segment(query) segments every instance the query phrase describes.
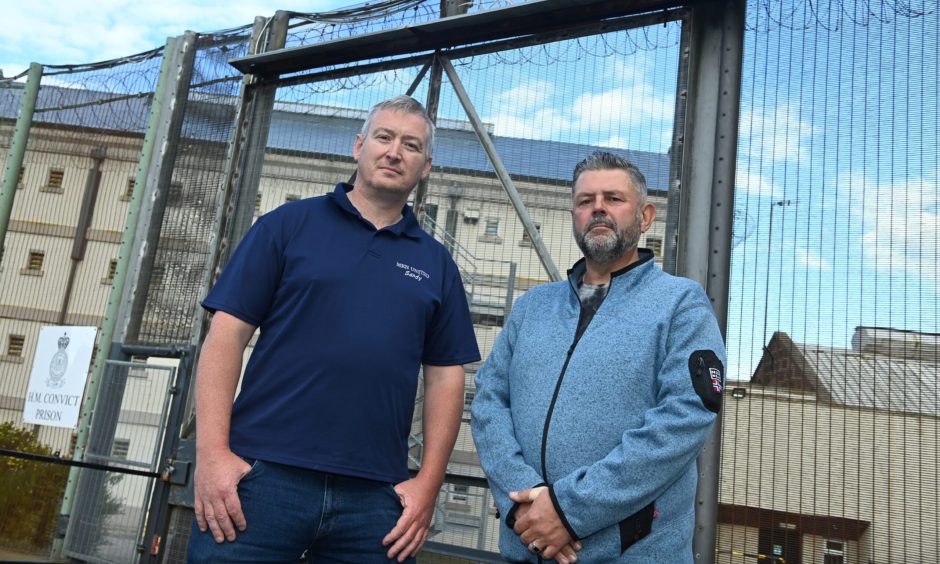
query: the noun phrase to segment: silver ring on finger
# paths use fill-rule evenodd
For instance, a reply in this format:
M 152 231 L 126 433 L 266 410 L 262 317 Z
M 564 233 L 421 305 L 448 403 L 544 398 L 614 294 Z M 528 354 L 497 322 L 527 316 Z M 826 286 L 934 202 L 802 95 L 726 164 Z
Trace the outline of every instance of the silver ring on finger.
M 541 548 L 536 545 L 534 541 L 529 544 L 528 548 L 533 552 L 536 554 L 541 554 Z

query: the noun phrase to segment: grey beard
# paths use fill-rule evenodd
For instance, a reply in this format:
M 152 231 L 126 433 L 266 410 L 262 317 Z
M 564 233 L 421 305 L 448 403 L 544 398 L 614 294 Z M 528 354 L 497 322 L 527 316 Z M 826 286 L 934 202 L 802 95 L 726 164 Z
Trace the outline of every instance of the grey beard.
M 621 258 L 631 249 L 638 245 L 640 234 L 639 220 L 619 230 L 613 221 L 605 217 L 594 217 L 585 227 L 583 231 L 573 233 L 577 244 L 586 258 L 598 264 L 610 264 Z M 605 225 L 613 229 L 612 233 L 602 237 L 590 237 L 588 234 L 595 225 Z

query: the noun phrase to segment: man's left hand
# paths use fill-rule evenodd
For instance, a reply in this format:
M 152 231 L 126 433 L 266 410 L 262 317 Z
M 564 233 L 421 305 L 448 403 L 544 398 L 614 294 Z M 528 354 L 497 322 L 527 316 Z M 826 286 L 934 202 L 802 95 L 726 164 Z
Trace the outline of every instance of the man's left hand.
M 429 487 L 416 479 L 411 479 L 398 484 L 394 488 L 400 499 L 403 508 L 403 512 L 396 525 L 383 539 L 383 546 L 390 546 L 386 556 L 392 560 L 396 559 L 401 562 L 410 557 L 414 557 L 419 552 L 427 538 L 429 527 L 438 493 L 440 487 Z
M 554 559 L 561 549 L 572 543 L 573 539 L 562 522 L 544 486 L 509 493 L 511 501 L 522 504 L 530 504 L 526 511 L 519 516 L 519 512 L 513 529 L 519 536 L 521 541 L 529 547 L 534 541 L 541 556 L 547 560 Z

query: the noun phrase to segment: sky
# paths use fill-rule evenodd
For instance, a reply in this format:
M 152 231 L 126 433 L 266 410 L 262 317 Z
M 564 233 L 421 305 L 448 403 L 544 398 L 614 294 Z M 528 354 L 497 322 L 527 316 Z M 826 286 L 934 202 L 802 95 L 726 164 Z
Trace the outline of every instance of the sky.
M 180 35 L 186 31 L 211 32 L 251 24 L 256 16 L 271 17 L 278 9 L 305 12 L 321 12 L 362 3 L 355 0 L 166 0 L 145 2 L 138 0 L 34 0 L 15 2 L 16 8 L 10 9 L 11 1 L 2 12 L 3 25 L 0 29 L 0 67 L 5 77 L 15 76 L 26 70 L 31 62 L 53 65 L 84 64 L 108 60 L 146 51 L 163 46 L 168 38 Z

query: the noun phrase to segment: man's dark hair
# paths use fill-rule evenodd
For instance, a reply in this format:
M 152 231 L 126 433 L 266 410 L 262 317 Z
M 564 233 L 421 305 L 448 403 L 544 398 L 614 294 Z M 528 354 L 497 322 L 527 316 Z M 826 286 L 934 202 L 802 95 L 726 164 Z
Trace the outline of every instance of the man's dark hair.
M 368 134 L 373 118 L 379 111 L 388 109 L 417 115 L 423 118 L 426 123 L 428 130 L 428 134 L 425 148 L 425 155 L 430 158 L 431 157 L 435 134 L 435 125 L 431 120 L 422 104 L 410 96 L 401 95 L 381 102 L 372 107 L 367 116 L 361 129 L 360 134 L 363 138 Z
M 647 186 L 645 177 L 633 163 L 626 159 L 618 155 L 604 151 L 596 151 L 577 164 L 574 169 L 572 184 L 572 191 L 578 179 L 581 174 L 586 171 L 609 170 L 623 169 L 628 175 L 634 188 L 640 197 L 640 201 L 641 205 L 645 203 L 647 199 Z

